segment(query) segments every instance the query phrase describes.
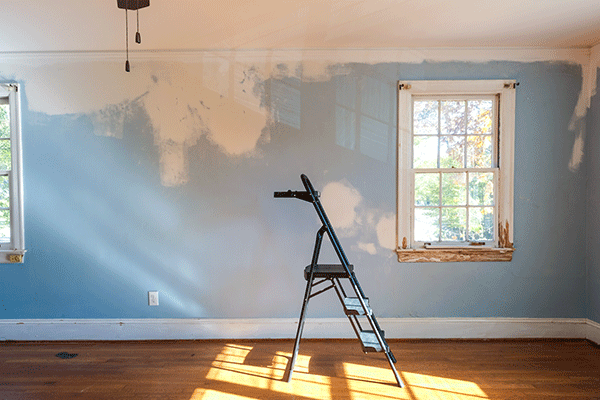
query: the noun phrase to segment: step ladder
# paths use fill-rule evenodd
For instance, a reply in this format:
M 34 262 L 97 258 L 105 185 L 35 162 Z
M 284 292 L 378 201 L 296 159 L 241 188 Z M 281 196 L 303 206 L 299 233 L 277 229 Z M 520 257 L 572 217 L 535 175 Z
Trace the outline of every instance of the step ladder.
M 305 293 L 295 340 L 292 359 L 287 372 L 287 381 L 290 382 L 297 357 L 308 305 L 310 299 L 329 290 L 334 289 L 365 353 L 372 352 L 384 352 L 399 387 L 405 387 L 394 365 L 396 360 L 385 339 L 384 332 L 380 327 L 370 306 L 369 300 L 365 295 L 354 273 L 354 267 L 349 263 L 330 222 L 319 200 L 319 193 L 315 191 L 310 181 L 306 175 L 302 174 L 301 179 L 306 191 L 289 191 L 273 193 L 275 198 L 295 198 L 312 203 L 323 225 L 317 232 L 315 244 L 311 262 L 304 270 L 304 276 L 307 282 Z M 318 260 L 322 242 L 325 234 L 327 234 L 341 264 L 319 264 Z M 343 288 L 341 279 L 347 279 L 352 289 L 349 295 Z M 313 293 L 313 288 L 319 289 Z

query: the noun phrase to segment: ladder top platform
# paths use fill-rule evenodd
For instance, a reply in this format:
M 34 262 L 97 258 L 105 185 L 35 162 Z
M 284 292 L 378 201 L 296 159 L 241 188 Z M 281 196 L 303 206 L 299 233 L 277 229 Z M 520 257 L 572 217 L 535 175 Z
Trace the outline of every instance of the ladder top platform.
M 313 278 L 346 278 L 350 276 L 343 265 L 339 264 L 316 264 L 313 273 Z M 308 280 L 310 276 L 310 271 L 311 265 L 305 266 L 304 275 L 305 279 Z M 353 265 L 348 265 L 350 273 L 352 273 L 354 269 Z

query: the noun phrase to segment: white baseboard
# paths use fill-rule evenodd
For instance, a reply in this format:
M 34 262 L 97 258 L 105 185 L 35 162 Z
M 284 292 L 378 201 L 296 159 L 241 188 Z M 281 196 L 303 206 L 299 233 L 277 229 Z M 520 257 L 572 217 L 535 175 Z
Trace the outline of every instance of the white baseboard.
M 600 345 L 600 324 L 594 321 L 588 319 L 587 321 L 586 328 L 586 339 L 587 339 L 599 345 Z
M 287 318 L 267 319 L 53 319 L 0 320 L 0 340 L 30 341 L 53 340 L 149 340 L 224 339 L 287 339 L 295 337 L 297 326 L 297 319 Z M 600 324 L 590 320 L 581 318 L 559 318 L 555 319 L 539 318 L 379 318 L 378 322 L 388 339 L 485 339 L 548 338 L 586 338 L 600 345 Z M 354 338 L 354 334 L 348 320 L 344 318 L 308 318 L 305 323 L 303 338 Z

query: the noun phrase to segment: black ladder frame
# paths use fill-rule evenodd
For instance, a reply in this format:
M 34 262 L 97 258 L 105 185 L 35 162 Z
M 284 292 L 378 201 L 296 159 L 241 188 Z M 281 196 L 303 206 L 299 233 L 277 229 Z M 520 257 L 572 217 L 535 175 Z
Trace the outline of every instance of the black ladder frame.
M 299 346 L 306 316 L 308 303 L 311 298 L 334 288 L 357 337 L 361 342 L 364 352 L 384 352 L 399 387 L 405 387 L 394 365 L 396 360 L 384 337 L 384 332 L 380 327 L 368 303 L 368 299 L 365 295 L 344 252 L 331 224 L 319 200 L 319 193 L 315 190 L 307 176 L 302 174 L 301 179 L 306 191 L 298 191 L 274 192 L 274 198 L 295 198 L 312 203 L 322 223 L 321 227 L 317 232 L 311 263 L 305 270 L 305 276 L 307 283 L 295 340 L 292 358 L 287 371 L 287 381 L 290 382 L 299 350 Z M 318 264 L 318 260 L 323 238 L 327 234 L 341 264 L 332 265 Z M 340 278 L 348 279 L 356 297 L 348 297 L 341 283 Z M 365 330 L 360 323 L 358 316 L 366 318 L 372 330 Z M 329 281 L 329 286 L 312 293 L 312 288 Z

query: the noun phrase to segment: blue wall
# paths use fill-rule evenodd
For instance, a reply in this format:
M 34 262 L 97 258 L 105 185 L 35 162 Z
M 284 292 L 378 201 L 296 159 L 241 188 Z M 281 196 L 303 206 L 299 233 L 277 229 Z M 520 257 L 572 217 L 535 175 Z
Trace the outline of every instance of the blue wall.
M 318 222 L 310 203 L 273 198 L 273 190 L 301 189 L 300 173 L 308 174 L 317 190 L 331 189 L 325 202 L 344 247 L 379 317 L 586 317 L 586 175 L 585 164 L 573 173 L 568 167 L 576 134 L 568 129 L 582 85 L 581 66 L 558 62 L 435 62 L 330 65 L 317 79 L 302 72 L 302 66 L 291 60 L 264 74 L 251 65 L 237 65 L 219 74 L 206 75 L 214 66 L 204 62 L 186 63 L 137 62 L 131 74 L 114 83 L 108 75 L 74 73 L 83 67 L 93 71 L 109 69 L 124 75 L 121 62 L 58 63 L 22 70 L 0 65 L 0 78 L 22 83 L 26 253 L 24 264 L 0 266 L 0 319 L 51 318 L 220 318 L 297 317 L 304 288 L 302 269 L 309 263 Z M 516 125 L 514 257 L 511 263 L 451 263 L 399 264 L 391 248 L 396 232 L 389 229 L 396 208 L 396 80 L 401 79 L 491 79 L 509 78 L 518 80 Z M 600 321 L 600 261 L 589 262 L 589 316 Z M 339 311 L 329 300 L 311 302 L 310 316 L 339 317 Z M 167 136 L 171 115 L 161 114 L 159 98 L 184 112 Z M 60 99 L 38 100 L 42 81 L 60 91 Z M 160 290 L 160 307 L 147 306 L 148 290 Z M 100 107 L 77 110 L 78 103 L 93 97 L 102 101 Z M 594 101 L 590 131 L 598 127 L 598 100 Z M 102 97 L 114 91 L 123 97 L 118 101 Z M 590 177 L 600 174 L 600 166 L 593 162 Z M 592 150 L 597 156 L 600 146 L 596 137 Z M 332 258 L 332 251 L 325 251 L 322 261 Z M 66 104 L 62 113 L 53 102 Z M 184 77 L 172 71 L 186 70 Z M 599 216 L 593 209 L 587 217 Z
M 597 95 L 592 98 L 587 120 L 587 142 L 588 150 L 586 151 L 587 157 L 588 173 L 587 194 L 588 198 L 587 211 L 587 282 L 588 318 L 599 323 L 600 321 L 600 203 L 600 100 Z

